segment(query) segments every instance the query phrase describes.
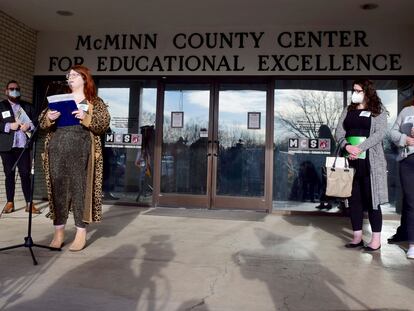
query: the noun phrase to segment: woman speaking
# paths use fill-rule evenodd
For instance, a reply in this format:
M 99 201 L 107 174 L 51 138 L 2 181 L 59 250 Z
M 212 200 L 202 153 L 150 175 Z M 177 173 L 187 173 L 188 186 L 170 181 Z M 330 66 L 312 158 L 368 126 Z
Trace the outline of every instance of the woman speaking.
M 86 227 L 88 223 L 100 221 L 102 212 L 102 171 L 103 171 L 101 142 L 100 137 L 109 126 L 110 116 L 106 105 L 97 95 L 96 87 L 88 68 L 80 65 L 72 67 L 66 76 L 69 87 L 78 108 L 71 113 L 79 120 L 78 124 L 66 126 L 59 126 L 59 119 L 61 115 L 60 111 L 47 109 L 41 116 L 45 115 L 40 121 L 40 126 L 48 131 L 45 142 L 45 151 L 43 155 L 50 211 L 49 215 L 55 227 L 53 240 L 49 243 L 51 247 L 60 248 L 64 242 L 64 231 L 69 212 L 73 212 L 76 229 L 76 236 L 69 249 L 73 251 L 80 251 L 86 246 Z

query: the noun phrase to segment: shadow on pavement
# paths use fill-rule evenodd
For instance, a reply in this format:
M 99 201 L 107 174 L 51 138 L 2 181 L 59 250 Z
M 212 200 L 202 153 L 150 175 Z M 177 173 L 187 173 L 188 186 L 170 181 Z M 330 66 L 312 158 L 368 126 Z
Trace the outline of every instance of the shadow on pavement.
M 173 249 L 168 235 L 158 235 L 153 237 L 139 249 L 136 245 L 130 244 L 122 245 L 103 256 L 89 260 L 73 268 L 61 276 L 37 297 L 8 306 L 7 310 L 48 310 L 52 311 L 79 310 L 120 310 L 125 311 L 146 310 L 168 310 L 167 306 L 170 296 L 172 285 L 164 275 L 162 271 L 176 255 Z

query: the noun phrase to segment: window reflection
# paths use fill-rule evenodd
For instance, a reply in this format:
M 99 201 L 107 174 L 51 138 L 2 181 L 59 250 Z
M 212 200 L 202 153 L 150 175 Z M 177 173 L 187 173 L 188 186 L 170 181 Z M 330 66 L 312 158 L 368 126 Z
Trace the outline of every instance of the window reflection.
M 152 87 L 143 87 L 143 84 L 138 82 L 115 83 L 109 82 L 101 82 L 102 87 L 98 87 L 98 95 L 107 103 L 111 118 L 110 127 L 107 132 L 102 138 L 103 142 L 103 157 L 104 161 L 103 188 L 104 199 L 109 200 L 119 200 L 123 202 L 134 202 L 150 204 L 152 200 L 153 164 L 153 154 L 155 139 L 155 120 L 156 98 L 156 88 Z M 141 145 L 137 148 L 129 148 L 129 146 L 120 144 L 116 146 L 112 146 L 106 143 L 106 135 L 113 134 L 117 135 L 132 134 L 142 134 Z
M 222 85 L 219 95 L 218 140 L 219 144 L 218 161 L 217 184 L 217 195 L 244 196 L 264 196 L 264 175 L 266 116 L 266 94 L 265 87 L 260 85 L 255 87 L 242 85 Z M 260 112 L 260 129 L 248 129 L 248 112 Z
M 161 175 L 161 192 L 166 193 L 201 194 L 206 194 L 207 188 L 207 149 L 209 114 L 209 108 L 210 94 L 208 85 L 188 85 L 184 86 L 176 85 L 167 85 L 165 93 L 164 104 L 163 141 L 162 152 Z M 182 127 L 174 127 L 171 120 L 172 112 L 178 112 L 183 114 L 183 122 Z
M 104 161 L 103 182 L 103 198 L 106 200 L 117 200 L 121 197 L 117 193 L 123 192 L 125 184 L 126 158 L 126 151 L 122 148 L 113 148 L 105 146 L 105 135 L 103 138 L 103 157 Z M 99 88 L 98 91 L 99 96 L 108 104 L 108 110 L 111 116 L 111 122 L 107 133 L 120 133 L 124 134 L 128 133 L 128 113 L 130 89 L 128 88 Z
M 317 138 L 319 129 L 321 125 L 327 126 L 331 132 L 335 130 L 338 119 L 343 109 L 343 93 L 340 91 L 332 91 L 310 90 L 297 89 L 285 90 L 284 89 L 275 91 L 275 124 L 278 135 L 274 135 L 278 143 L 281 143 L 294 134 L 299 137 Z
M 343 110 L 343 93 L 342 81 L 305 81 L 291 80 L 289 81 L 276 81 L 275 100 L 274 163 L 273 186 L 273 207 L 279 209 L 314 210 L 318 203 L 325 200 L 324 193 L 326 185 L 323 175 L 323 170 L 326 156 L 334 153 L 336 145 L 333 135 L 340 115 Z M 289 148 L 289 139 L 297 139 L 298 148 Z M 311 145 L 311 139 L 315 139 L 315 145 Z M 340 202 L 333 202 L 336 206 Z

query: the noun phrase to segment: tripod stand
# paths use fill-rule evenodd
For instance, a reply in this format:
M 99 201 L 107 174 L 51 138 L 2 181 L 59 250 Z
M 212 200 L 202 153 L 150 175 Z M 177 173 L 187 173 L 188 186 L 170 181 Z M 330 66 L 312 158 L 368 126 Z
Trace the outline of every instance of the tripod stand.
M 34 181 L 34 169 L 36 149 L 36 136 L 41 120 L 45 117 L 46 113 L 44 113 L 39 120 L 39 123 L 35 127 L 30 137 L 27 141 L 23 149 L 15 163 L 12 169 L 14 172 L 19 162 L 22 157 L 24 152 L 29 152 L 29 146 L 33 141 L 33 149 L 31 161 L 32 162 L 31 173 L 31 184 L 29 202 L 29 207 L 28 230 L 27 235 L 24 239 L 24 243 L 10 246 L 4 248 L 0 248 L 0 251 L 8 250 L 23 247 L 29 248 L 33 261 L 34 266 L 38 264 L 38 263 L 34 255 L 32 248 L 35 247 L 45 248 L 51 250 L 61 251 L 61 248 L 56 248 L 42 245 L 34 243 L 32 237 L 32 225 L 33 203 Z M 48 92 L 49 85 L 46 90 L 45 98 Z

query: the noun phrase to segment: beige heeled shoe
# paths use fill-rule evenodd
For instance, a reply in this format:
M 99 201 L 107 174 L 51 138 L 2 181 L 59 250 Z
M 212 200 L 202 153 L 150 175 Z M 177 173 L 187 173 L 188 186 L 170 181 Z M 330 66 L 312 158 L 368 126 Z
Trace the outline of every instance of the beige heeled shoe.
M 70 251 L 80 251 L 85 248 L 86 244 L 86 229 L 80 229 L 78 228 L 76 232 L 75 238 L 70 247 L 69 248 Z
M 7 202 L 3 209 L 3 212 L 6 214 L 14 212 L 15 208 L 14 207 L 14 203 L 12 202 Z
M 54 236 L 49 246 L 55 248 L 59 249 L 63 246 L 64 242 L 64 228 L 55 228 Z

